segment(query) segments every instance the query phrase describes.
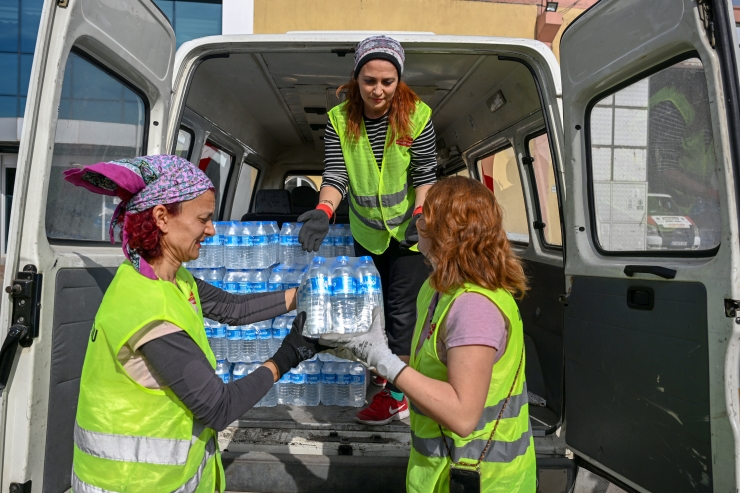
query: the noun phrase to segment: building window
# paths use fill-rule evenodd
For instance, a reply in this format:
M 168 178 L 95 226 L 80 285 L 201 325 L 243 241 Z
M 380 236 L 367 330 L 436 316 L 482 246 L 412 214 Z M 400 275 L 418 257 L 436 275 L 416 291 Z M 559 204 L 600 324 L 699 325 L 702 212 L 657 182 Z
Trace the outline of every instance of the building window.
M 0 68 L 0 118 L 13 118 L 22 117 L 25 110 L 25 105 L 33 56 L 43 3 L 43 0 L 14 0 L 0 2 Z
M 177 49 L 187 41 L 206 36 L 218 35 L 222 34 L 222 0 L 200 0 L 196 1 L 184 0 L 154 0 L 156 4 L 168 18 L 176 34 Z

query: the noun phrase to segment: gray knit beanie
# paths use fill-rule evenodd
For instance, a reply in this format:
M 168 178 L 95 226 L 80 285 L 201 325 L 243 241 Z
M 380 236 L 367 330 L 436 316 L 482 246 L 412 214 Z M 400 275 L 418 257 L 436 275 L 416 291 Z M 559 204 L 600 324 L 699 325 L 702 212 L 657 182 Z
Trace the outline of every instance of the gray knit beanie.
M 375 59 L 381 59 L 389 61 L 396 67 L 400 78 L 403 73 L 405 55 L 404 50 L 399 42 L 392 38 L 383 35 L 379 35 L 366 38 L 358 44 L 355 53 L 354 77 L 357 78 L 360 70 L 368 62 Z

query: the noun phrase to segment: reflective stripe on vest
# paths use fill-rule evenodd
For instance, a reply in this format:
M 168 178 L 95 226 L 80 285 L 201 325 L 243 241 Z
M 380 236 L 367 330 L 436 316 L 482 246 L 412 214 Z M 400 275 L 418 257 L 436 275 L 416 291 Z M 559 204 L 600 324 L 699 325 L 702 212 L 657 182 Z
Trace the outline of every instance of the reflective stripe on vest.
M 82 451 L 89 455 L 101 458 L 120 461 L 166 465 L 185 465 L 191 448 L 205 428 L 195 419 L 193 425 L 193 435 L 191 440 L 183 440 L 159 438 L 143 436 L 131 436 L 110 434 L 90 431 L 82 428 L 75 421 L 74 436 L 74 443 Z
M 402 190 L 398 192 L 384 195 L 382 196 L 380 201 L 378 201 L 378 197 L 374 195 L 362 196 L 355 195 L 350 187 L 350 193 L 359 206 L 377 208 L 382 202 L 383 207 L 392 207 L 401 203 L 402 203 L 408 194 L 408 183 L 405 183 Z
M 195 474 L 180 487 L 171 493 L 194 493 L 197 489 L 206 466 L 209 460 L 215 456 L 217 448 L 215 442 L 215 436 L 205 445 L 205 454 Z M 76 474 L 73 467 L 71 475 L 71 485 L 74 493 L 118 493 L 91 485 L 81 480 Z
M 354 206 L 353 202 L 348 200 L 349 207 L 359 220 L 364 224 L 379 231 L 386 231 L 386 225 L 394 228 L 401 225 L 412 217 L 413 213 L 413 206 L 407 210 L 403 215 L 392 218 L 384 222 L 379 220 L 370 219 L 365 217 L 358 212 Z
M 525 381 L 522 393 L 512 396 L 501 418 L 505 419 L 518 417 L 524 405 L 528 404 L 528 395 Z M 483 430 L 489 424 L 497 419 L 505 402 L 504 398 L 494 405 L 485 407 L 481 416 L 474 430 L 475 431 Z M 409 401 L 410 409 L 415 413 L 421 416 L 426 416 L 423 412 L 414 405 L 413 402 Z
M 528 429 L 519 439 L 509 442 L 505 442 L 493 440 L 482 462 L 494 462 L 503 463 L 512 462 L 518 457 L 526 453 L 532 437 L 531 424 Z M 412 431 L 412 443 L 415 451 L 427 457 L 437 458 L 449 456 L 442 437 L 424 438 L 417 437 Z M 448 437 L 446 445 L 451 448 L 453 461 L 457 462 L 463 459 L 469 459 L 475 461 L 479 459 L 488 441 L 487 439 L 479 439 L 468 441 L 462 446 L 455 446 Z

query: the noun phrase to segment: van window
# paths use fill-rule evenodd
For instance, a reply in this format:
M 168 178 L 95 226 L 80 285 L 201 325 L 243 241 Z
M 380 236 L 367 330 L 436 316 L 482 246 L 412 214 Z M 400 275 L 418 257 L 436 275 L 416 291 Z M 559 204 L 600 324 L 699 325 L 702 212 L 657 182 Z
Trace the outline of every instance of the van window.
M 83 188 L 74 186 L 63 180 L 62 173 L 74 165 L 95 163 L 143 155 L 146 148 L 145 136 L 148 114 L 148 108 L 143 97 L 109 71 L 82 53 L 73 50 L 67 59 L 64 75 L 47 199 L 45 221 L 47 237 L 52 240 L 108 241 L 108 224 L 118 202 L 117 198 L 90 193 Z
M 186 127 L 180 127 L 178 134 L 176 145 L 175 154 L 176 155 L 182 158 L 189 160 L 191 155 L 194 141 L 194 132 Z
M 240 220 L 243 215 L 249 212 L 251 201 L 255 191 L 256 185 L 259 175 L 259 170 L 255 167 L 245 162 L 241 166 L 231 212 L 231 220 Z
M 494 194 L 503 211 L 503 225 L 510 241 L 521 243 L 529 243 L 529 233 L 527 219 L 527 215 L 521 181 L 514 151 L 512 147 L 507 147 L 477 161 L 478 173 L 484 183 Z
M 228 183 L 235 159 L 234 155 L 220 147 L 209 139 L 204 145 L 199 162 L 199 168 L 205 172 L 212 182 L 216 190 L 216 211 L 214 217 L 221 218 L 221 211 L 223 207 L 224 194 Z
M 555 178 L 555 172 L 547 134 L 543 134 L 529 138 L 527 142 L 528 156 L 533 159 L 531 169 L 533 180 L 536 186 L 537 205 L 540 219 L 545 225 L 542 229 L 542 238 L 545 245 L 562 247 L 561 228 L 561 222 Z
M 320 191 L 322 180 L 322 175 L 309 175 L 293 173 L 288 173 L 284 183 L 284 189 L 291 191 L 295 188 L 301 186 L 308 186 L 317 191 Z
M 709 100 L 703 67 L 699 59 L 692 58 L 672 65 L 598 100 L 590 113 L 590 170 L 593 198 L 592 210 L 598 243 L 603 251 L 637 252 L 657 251 L 683 254 L 716 248 L 719 244 L 721 232 L 719 198 Z

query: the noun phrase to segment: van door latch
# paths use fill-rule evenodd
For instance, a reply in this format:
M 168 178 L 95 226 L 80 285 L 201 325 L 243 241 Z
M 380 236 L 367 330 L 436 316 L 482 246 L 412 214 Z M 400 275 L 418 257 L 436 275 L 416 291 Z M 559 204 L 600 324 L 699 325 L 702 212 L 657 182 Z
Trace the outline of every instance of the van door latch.
M 729 299 L 725 299 L 724 302 L 725 312 L 725 316 L 729 318 L 734 318 L 738 316 L 737 312 L 740 308 L 740 301 Z
M 0 349 L 0 392 L 6 387 L 18 346 L 25 347 L 30 347 L 34 338 L 39 336 L 40 303 L 42 280 L 42 274 L 37 273 L 35 265 L 26 265 L 22 271 L 17 273 L 16 277 L 6 289 L 12 300 L 11 315 L 11 326 Z
M 715 48 L 716 41 L 715 38 L 715 31 L 713 9 L 713 2 L 710 0 L 697 0 L 698 7 L 698 11 L 700 19 L 702 22 L 706 32 L 710 44 L 712 48 Z

